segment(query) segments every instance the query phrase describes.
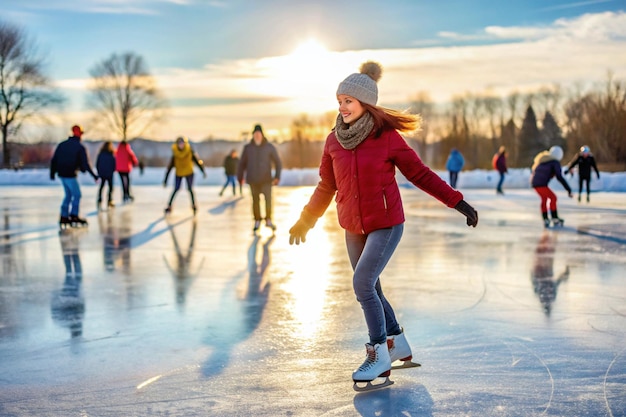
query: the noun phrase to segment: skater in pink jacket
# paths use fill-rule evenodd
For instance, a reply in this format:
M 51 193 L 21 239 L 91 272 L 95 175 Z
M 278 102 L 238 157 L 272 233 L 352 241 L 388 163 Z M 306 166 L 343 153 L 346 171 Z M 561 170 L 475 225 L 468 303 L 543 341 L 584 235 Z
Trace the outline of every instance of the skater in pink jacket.
M 397 131 L 413 131 L 419 127 L 419 117 L 376 106 L 378 95 L 377 82 L 382 72 L 380 65 L 374 62 L 367 62 L 361 66 L 361 72 L 352 74 L 340 83 L 336 93 L 339 107 L 335 128 L 327 137 L 319 170 L 321 179 L 298 221 L 290 230 L 290 244 L 304 242 L 308 231 L 324 213 L 334 197 L 336 202 L 339 223 L 345 231 L 348 254 L 353 270 L 353 288 L 364 313 L 369 335 L 364 363 L 353 372 L 354 390 L 362 391 L 378 388 L 391 384 L 388 378 L 392 362 L 400 360 L 405 367 L 413 366 L 411 348 L 389 302 L 383 294 L 380 276 L 401 238 L 405 219 L 399 188 L 395 179 L 396 167 L 411 182 L 449 207 L 454 208 L 466 216 L 467 225 L 476 227 L 478 220 L 477 212 L 464 200 L 462 194 L 452 188 L 426 165 Z M 376 385 L 370 383 L 380 377 L 386 378 L 383 383 Z
M 123 140 L 118 146 L 116 152 L 116 169 L 121 179 L 123 195 L 123 202 L 125 203 L 131 201 L 131 203 L 134 199 L 130 192 L 130 173 L 134 167 L 138 165 L 138 159 L 127 141 Z

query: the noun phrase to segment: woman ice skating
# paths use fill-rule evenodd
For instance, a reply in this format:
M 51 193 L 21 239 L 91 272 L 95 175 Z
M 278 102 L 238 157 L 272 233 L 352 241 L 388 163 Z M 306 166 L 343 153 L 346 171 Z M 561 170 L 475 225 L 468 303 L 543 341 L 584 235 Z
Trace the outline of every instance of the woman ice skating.
M 547 151 L 543 151 L 536 155 L 532 166 L 531 181 L 532 186 L 541 198 L 540 209 L 544 222 L 544 227 L 557 226 L 563 226 L 564 220 L 558 217 L 557 204 L 557 198 L 554 192 L 547 185 L 554 176 L 559 181 L 568 192 L 568 197 L 572 197 L 571 189 L 567 182 L 562 175 L 560 161 L 563 156 L 563 149 L 559 146 L 553 146 Z M 550 211 L 551 220 L 548 215 L 548 210 Z
M 594 157 L 591 153 L 589 146 L 582 146 L 577 156 L 570 163 L 564 173 L 566 174 L 570 173 L 574 167 L 578 166 L 579 180 L 579 185 L 578 202 L 580 202 L 584 182 L 586 186 L 586 201 L 590 203 L 590 189 L 591 171 L 592 167 L 595 171 L 598 179 L 600 179 L 600 175 Z
M 122 185 L 123 195 L 123 203 L 132 202 L 134 199 L 130 192 L 130 173 L 135 166 L 138 166 L 139 161 L 127 140 L 123 140 L 118 146 L 116 152 L 116 170 L 119 174 Z
M 504 184 L 505 174 L 508 172 L 506 160 L 506 150 L 505 146 L 500 146 L 498 152 L 493 156 L 492 161 L 492 165 L 494 169 L 498 171 L 499 175 L 499 181 L 496 190 L 497 194 L 504 194 L 502 188 L 503 182 Z
M 195 163 L 203 173 L 203 177 L 206 177 L 202 160 L 198 158 L 186 137 L 178 137 L 175 144 L 172 145 L 172 156 L 165 175 L 163 185 L 165 188 L 171 170 L 175 167 L 175 183 L 174 188 L 165 211 L 166 215 L 171 212 L 173 201 L 182 184 L 182 180 L 185 179 L 191 200 L 193 213 L 195 214 L 197 210 L 193 188 L 193 183 L 194 175 L 193 168 Z
M 115 152 L 111 141 L 107 141 L 103 143 L 98 154 L 96 162 L 96 168 L 101 181 L 98 193 L 97 208 L 99 212 L 103 208 L 101 207 L 102 199 L 102 194 L 105 184 L 108 184 L 108 201 L 107 206 L 110 208 L 114 207 L 113 199 L 113 176 L 116 169 L 116 161 Z
M 463 198 L 462 194 L 452 188 L 427 166 L 408 145 L 397 131 L 413 131 L 419 127 L 419 116 L 402 113 L 377 106 L 378 90 L 376 83 L 382 73 L 381 65 L 371 61 L 363 64 L 359 73 L 352 74 L 339 84 L 336 94 L 339 107 L 335 128 L 327 137 L 319 169 L 321 179 L 309 201 L 302 211 L 300 218 L 290 230 L 290 244 L 304 242 L 308 231 L 324 213 L 331 201 L 335 196 L 339 223 L 345 231 L 347 251 L 353 270 L 353 288 L 364 313 L 370 339 L 366 345 L 366 360 L 353 372 L 354 390 L 365 391 L 390 385 L 389 376 L 393 361 L 403 360 L 405 367 L 411 365 L 412 353 L 403 329 L 397 321 L 392 306 L 383 294 L 380 276 L 401 238 L 405 218 L 399 188 L 395 179 L 396 167 L 417 187 L 465 215 L 468 226 L 477 226 L 478 214 Z M 381 384 L 372 384 L 379 376 L 385 379 Z

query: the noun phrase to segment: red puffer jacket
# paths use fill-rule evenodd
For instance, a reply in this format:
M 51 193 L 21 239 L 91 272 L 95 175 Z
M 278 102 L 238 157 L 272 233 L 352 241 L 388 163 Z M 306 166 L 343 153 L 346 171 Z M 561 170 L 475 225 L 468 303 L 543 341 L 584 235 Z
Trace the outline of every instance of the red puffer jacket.
M 338 142 L 333 131 L 327 138 L 320 167 L 320 181 L 304 211 L 317 218 L 322 216 L 336 192 L 336 199 L 339 222 L 342 228 L 352 233 L 367 234 L 375 230 L 391 227 L 403 223 L 405 219 L 400 193 L 395 177 L 396 166 L 406 178 L 417 187 L 441 201 L 449 207 L 454 207 L 464 196 L 452 188 L 434 172 L 424 164 L 416 153 L 395 130 L 386 130 L 378 139 L 371 135 L 354 149 L 346 150 Z
M 138 165 L 138 159 L 136 155 L 133 151 L 130 145 L 127 142 L 123 141 L 119 143 L 116 152 L 116 171 L 123 173 L 130 173 L 133 167 Z

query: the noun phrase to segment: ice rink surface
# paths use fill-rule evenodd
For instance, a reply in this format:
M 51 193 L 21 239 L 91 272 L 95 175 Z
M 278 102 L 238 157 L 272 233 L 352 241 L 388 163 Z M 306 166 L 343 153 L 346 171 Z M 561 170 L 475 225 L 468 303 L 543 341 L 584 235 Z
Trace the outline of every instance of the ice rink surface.
M 166 218 L 162 215 L 170 190 L 155 186 L 134 187 L 135 202 L 100 213 L 95 212 L 95 186 L 83 186 L 82 214 L 87 216 L 89 228 L 59 235 L 57 224 L 62 192 L 61 186 L 0 187 L 0 416 L 626 416 L 626 193 L 592 193 L 590 204 L 567 198 L 558 183 L 559 213 L 565 220 L 565 228 L 545 231 L 539 213 L 539 197 L 531 190 L 508 190 L 500 197 L 492 189 L 462 191 L 480 215 L 478 228 L 467 228 L 463 216 L 414 188 L 402 190 L 407 220 L 402 241 L 380 280 L 422 367 L 391 372 L 392 386 L 368 393 L 354 393 L 350 373 L 364 360 L 367 332 L 362 313 L 351 288 L 351 270 L 333 205 L 301 246 L 288 245 L 288 231 L 314 188 L 310 187 L 274 187 L 276 235 L 265 229 L 253 237 L 249 191 L 244 187 L 244 197 L 218 196 L 219 186 L 197 186 L 198 214 L 193 218 L 187 193 L 183 189 L 174 202 L 174 212 Z

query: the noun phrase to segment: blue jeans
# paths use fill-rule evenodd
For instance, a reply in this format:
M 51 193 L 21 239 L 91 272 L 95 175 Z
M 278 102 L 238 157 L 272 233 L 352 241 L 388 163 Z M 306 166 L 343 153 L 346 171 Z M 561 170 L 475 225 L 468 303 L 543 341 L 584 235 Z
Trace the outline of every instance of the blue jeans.
M 81 196 L 81 192 L 77 178 L 73 177 L 68 178 L 60 177 L 60 179 L 64 189 L 65 195 L 61 205 L 61 217 L 78 216 L 79 212 L 79 207 Z
M 499 172 L 500 177 L 499 181 L 497 185 L 497 190 L 498 192 L 502 192 L 502 187 L 505 177 L 505 173 L 503 172 Z
M 346 244 L 351 264 L 354 272 L 353 279 L 353 287 L 357 298 L 363 310 L 369 334 L 370 344 L 374 344 L 386 342 L 387 334 L 393 335 L 401 333 L 401 329 L 396 319 L 393 309 L 384 296 L 379 277 L 395 250 L 401 238 L 403 231 L 403 223 L 389 228 L 377 230 L 366 235 L 354 234 L 346 231 Z

